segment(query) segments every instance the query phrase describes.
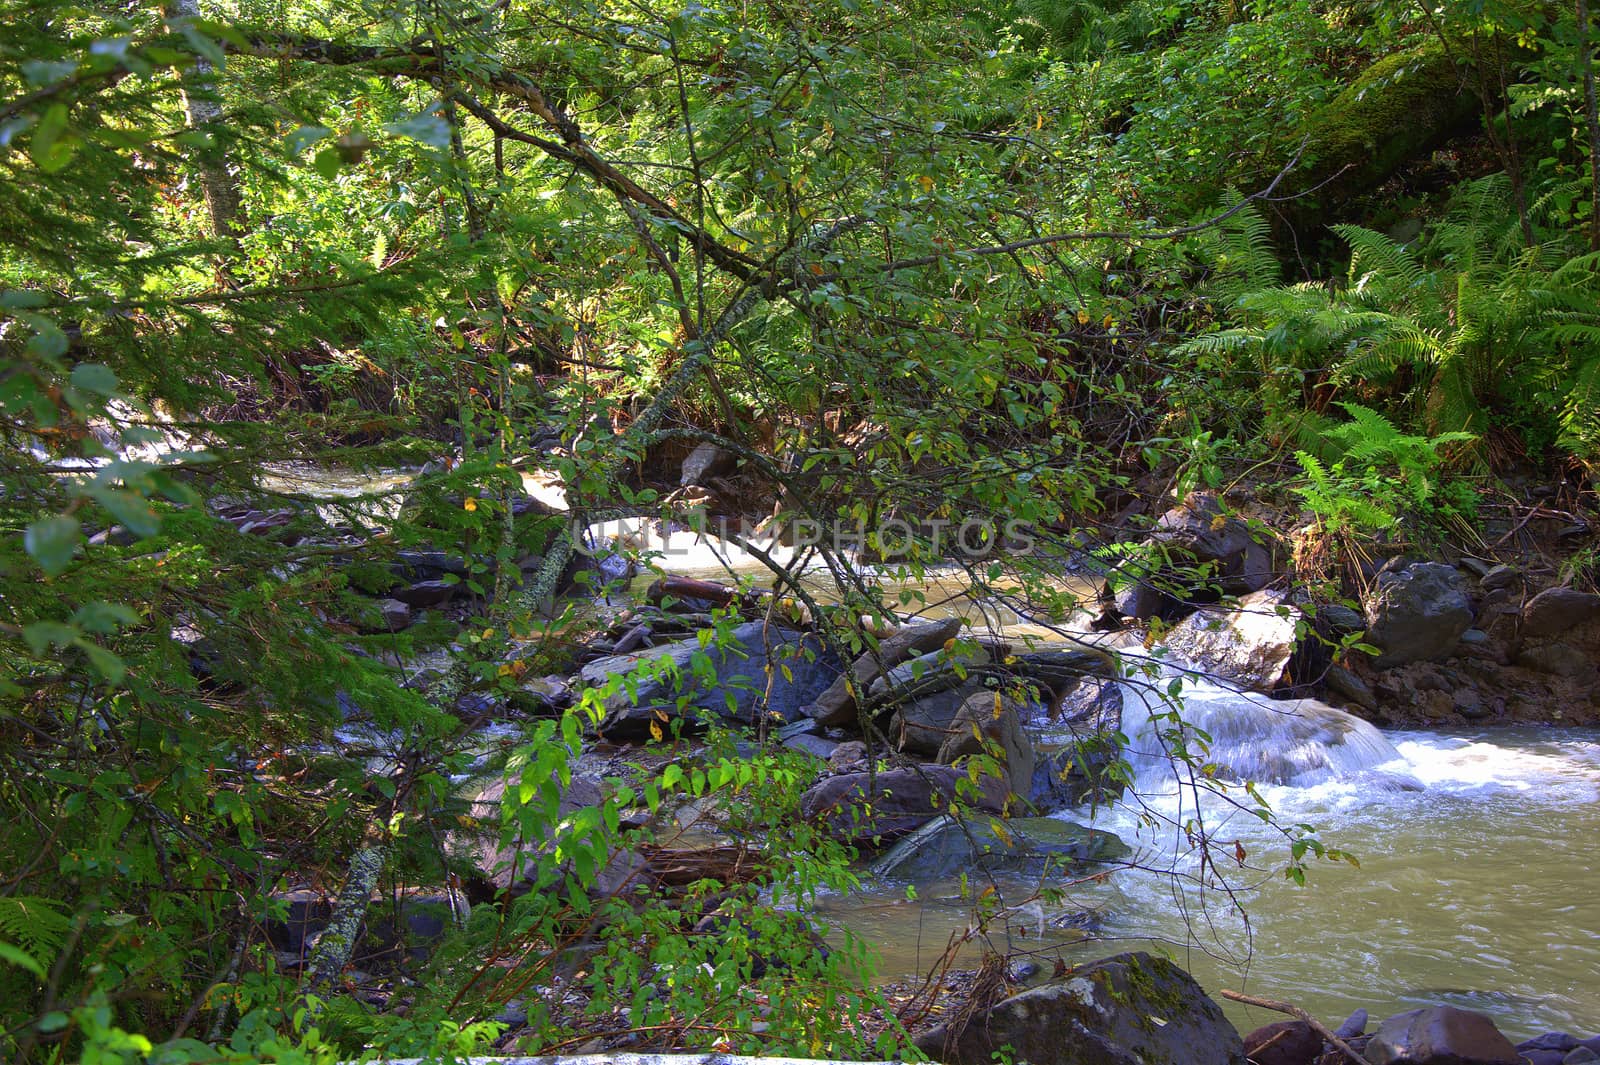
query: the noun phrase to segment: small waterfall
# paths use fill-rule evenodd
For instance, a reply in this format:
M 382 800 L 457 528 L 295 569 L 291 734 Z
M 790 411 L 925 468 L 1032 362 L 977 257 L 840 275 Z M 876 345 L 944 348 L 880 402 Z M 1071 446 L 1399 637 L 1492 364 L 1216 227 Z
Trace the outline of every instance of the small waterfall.
M 1128 755 L 1141 789 L 1172 781 L 1174 771 L 1168 758 L 1169 744 L 1162 738 L 1175 727 L 1167 715 L 1174 707 L 1164 696 L 1173 680 L 1181 678 L 1181 710 L 1186 743 L 1204 762 L 1216 764 L 1221 778 L 1302 787 L 1358 775 L 1390 762 L 1403 761 L 1401 754 L 1369 723 L 1312 698 L 1278 701 L 1170 670 L 1154 682 L 1125 682 L 1123 731 L 1130 741 Z M 1203 744 L 1199 731 L 1211 737 L 1209 744 Z

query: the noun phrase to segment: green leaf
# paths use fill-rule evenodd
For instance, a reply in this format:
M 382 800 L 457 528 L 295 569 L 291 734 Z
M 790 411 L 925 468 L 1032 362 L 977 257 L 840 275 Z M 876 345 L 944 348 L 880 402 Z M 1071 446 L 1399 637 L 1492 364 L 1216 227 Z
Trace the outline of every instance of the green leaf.
M 35 87 L 44 87 L 53 85 L 71 76 L 76 71 L 76 63 L 69 60 L 54 61 L 38 60 L 28 60 L 21 63 L 21 69 L 26 82 Z
M 324 148 L 315 155 L 313 162 L 313 166 L 320 175 L 330 180 L 337 176 L 341 163 L 341 159 L 337 150 L 333 148 Z
M 123 604 L 95 601 L 82 605 L 73 615 L 71 622 L 85 631 L 100 634 L 112 634 L 125 627 L 137 624 L 139 619 L 138 612 Z
M 177 29 L 199 56 L 211 62 L 213 66 L 219 69 L 226 64 L 226 55 L 218 43 L 200 31 L 192 22 L 184 21 Z
M 122 523 L 137 536 L 142 538 L 154 536 L 160 531 L 161 517 L 144 497 L 134 492 L 116 489 L 99 487 L 89 490 L 92 497 L 116 520 Z
M 120 657 L 99 645 L 87 640 L 79 639 L 75 645 L 82 649 L 94 671 L 109 684 L 119 684 L 126 675 L 126 665 Z
M 36 290 L 13 290 L 0 291 L 0 308 L 11 310 L 35 308 L 43 305 L 50 301 L 47 293 Z
M 59 358 L 68 351 L 69 341 L 65 334 L 55 322 L 48 318 L 37 315 L 18 315 L 24 321 L 35 331 L 25 348 L 29 354 L 48 360 Z
M 24 533 L 24 547 L 27 552 L 49 576 L 59 575 L 70 565 L 79 540 L 81 529 L 78 519 L 65 515 L 53 515 L 31 524 Z
M 48 109 L 36 128 L 29 147 L 30 154 L 38 168 L 48 173 L 55 173 L 64 168 L 70 160 L 78 145 L 78 138 L 68 130 L 68 109 L 65 103 L 56 103 Z
M 73 368 L 70 379 L 71 385 L 75 388 L 109 398 L 117 391 L 117 375 L 107 366 L 96 363 L 82 363 Z
M 23 630 L 23 637 L 32 652 L 37 655 L 44 655 L 52 646 L 64 648 L 70 645 L 80 637 L 80 630 L 75 626 L 56 622 L 42 621 L 26 625 Z
M 284 137 L 285 151 L 294 156 L 298 156 L 307 148 L 330 135 L 332 131 L 328 127 L 317 125 L 302 125 Z
M 414 140 L 434 148 L 442 149 L 448 147 L 450 142 L 450 126 L 438 113 L 438 104 L 434 104 L 414 117 L 403 121 L 388 124 L 383 127 L 389 133 Z
M 40 979 L 44 979 L 45 971 L 42 965 L 29 955 L 8 943 L 0 941 L 0 960 L 26 970 Z

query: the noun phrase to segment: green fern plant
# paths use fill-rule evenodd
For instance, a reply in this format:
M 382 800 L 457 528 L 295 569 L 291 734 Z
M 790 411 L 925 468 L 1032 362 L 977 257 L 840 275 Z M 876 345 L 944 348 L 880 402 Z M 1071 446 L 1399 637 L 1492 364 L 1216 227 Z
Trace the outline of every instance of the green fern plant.
M 1483 440 L 1492 428 L 1505 427 L 1528 449 L 1557 444 L 1588 461 L 1600 454 L 1600 255 L 1576 255 L 1569 233 L 1556 229 L 1529 248 L 1520 240 L 1506 180 L 1499 175 L 1466 184 L 1453 200 L 1445 217 L 1419 243 L 1407 244 L 1354 224 L 1331 227 L 1351 248 L 1349 267 L 1341 283 L 1255 286 L 1249 273 L 1224 272 L 1213 286 L 1219 298 L 1232 297 L 1233 325 L 1179 345 L 1177 354 L 1222 361 L 1260 376 L 1266 409 L 1301 409 L 1313 387 L 1344 394 L 1425 435 L 1412 439 L 1461 442 L 1458 432 Z
M 1451 432 L 1429 437 L 1404 433 L 1379 412 L 1353 403 L 1340 403 L 1352 420 L 1325 429 L 1325 439 L 1343 453 L 1331 467 L 1304 450 L 1296 453 L 1306 482 L 1294 490 L 1330 532 L 1354 532 L 1394 528 L 1404 516 L 1424 530 L 1456 520 L 1472 507 L 1472 494 L 1461 482 L 1446 482 L 1437 475 L 1446 464 L 1446 448 L 1475 440 L 1471 433 Z
M 1365 487 L 1348 474 L 1343 462 L 1336 463 L 1331 469 L 1315 456 L 1303 450 L 1295 453 L 1304 477 L 1304 483 L 1295 487 L 1294 491 L 1330 533 L 1343 533 L 1366 529 L 1388 529 L 1397 524 L 1398 517 L 1367 499 Z
M 15 958 L 9 959 L 25 968 L 47 968 L 66 941 L 71 925 L 70 919 L 61 912 L 61 903 L 36 896 L 0 896 L 0 946 L 10 946 L 35 964 L 31 966 Z M 0 958 L 6 957 L 8 952 L 0 952 Z

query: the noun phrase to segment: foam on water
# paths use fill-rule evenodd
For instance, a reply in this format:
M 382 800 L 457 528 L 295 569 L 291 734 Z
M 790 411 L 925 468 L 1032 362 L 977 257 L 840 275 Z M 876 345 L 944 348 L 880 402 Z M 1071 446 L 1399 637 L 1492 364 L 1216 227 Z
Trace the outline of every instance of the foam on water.
M 1161 791 L 1176 773 L 1171 758 L 1177 725 L 1168 716 L 1174 707 L 1164 696 L 1173 680 L 1181 681 L 1181 717 L 1184 744 L 1226 779 L 1303 787 L 1351 777 L 1400 760 L 1400 754 L 1371 724 L 1312 698 L 1278 701 L 1169 671 L 1156 685 L 1125 683 L 1123 731 L 1130 739 L 1129 759 L 1135 770 L 1138 790 Z

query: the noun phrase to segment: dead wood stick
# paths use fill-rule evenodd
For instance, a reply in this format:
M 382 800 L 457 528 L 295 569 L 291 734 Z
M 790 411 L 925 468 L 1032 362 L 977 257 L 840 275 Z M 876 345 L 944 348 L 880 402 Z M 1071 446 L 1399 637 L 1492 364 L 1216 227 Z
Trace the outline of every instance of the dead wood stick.
M 1287 1014 L 1305 1022 L 1328 1042 L 1337 1048 L 1353 1062 L 1363 1065 L 1368 1065 L 1367 1061 L 1336 1034 L 1303 1009 L 1291 1004 L 1247 995 L 1229 990 L 1220 990 L 1221 997 L 1257 1007 Z

